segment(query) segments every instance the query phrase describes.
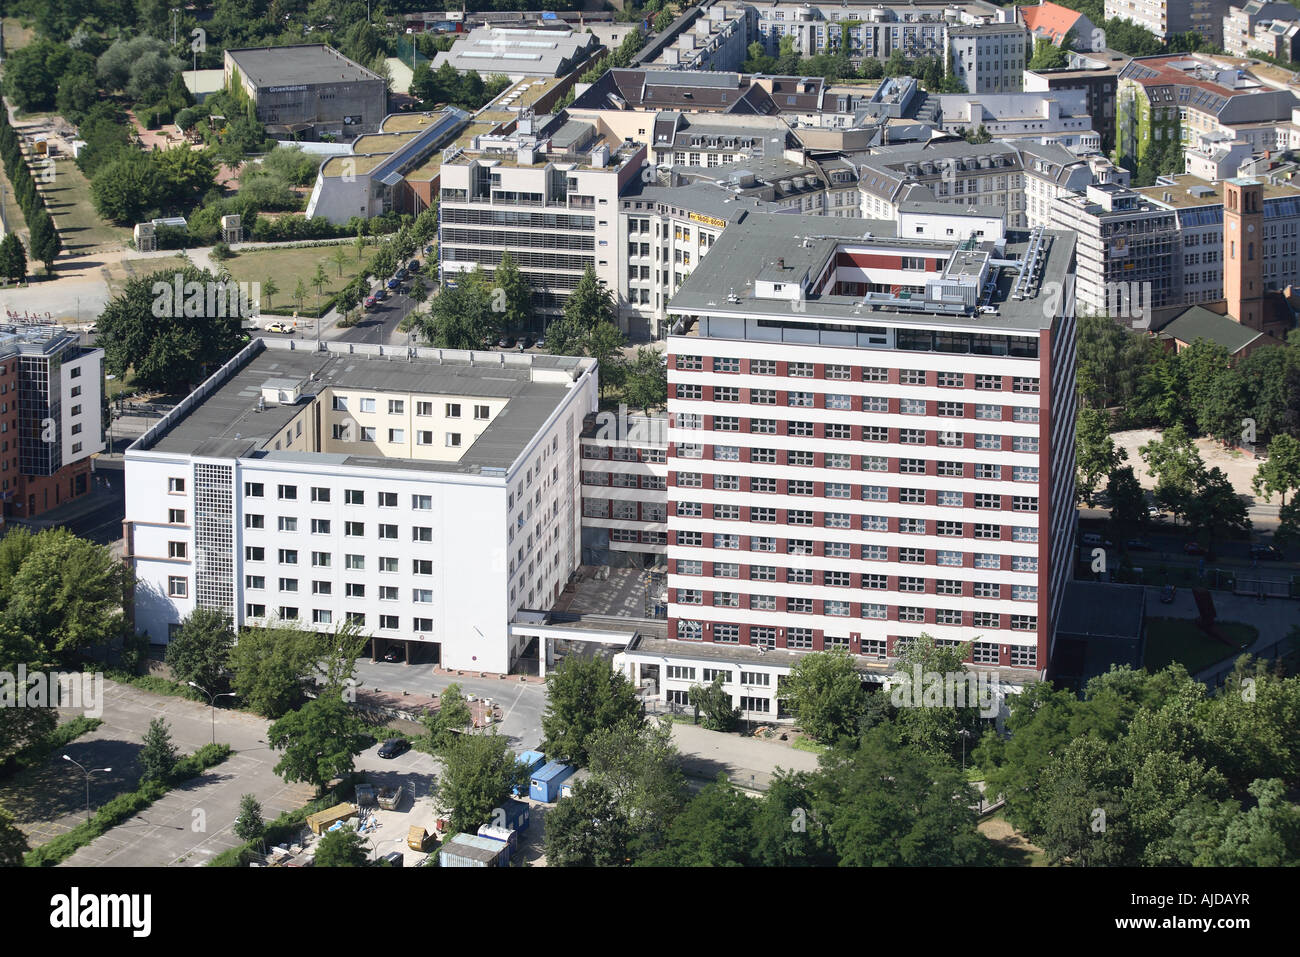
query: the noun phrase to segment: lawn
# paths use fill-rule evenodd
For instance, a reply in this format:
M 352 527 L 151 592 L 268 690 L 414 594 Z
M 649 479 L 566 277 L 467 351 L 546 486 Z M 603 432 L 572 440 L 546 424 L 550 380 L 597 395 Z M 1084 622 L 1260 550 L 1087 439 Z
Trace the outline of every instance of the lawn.
M 4 164 L 0 161 L 0 172 L 3 176 L 3 207 L 4 221 L 9 230 L 16 233 L 25 240 L 27 233 L 24 215 L 20 207 L 14 197 L 12 185 L 4 168 Z
M 34 36 L 34 30 L 23 26 L 19 19 L 12 17 L 3 17 L 3 32 L 4 48 L 6 55 L 24 47 L 30 43 Z
M 1192 619 L 1153 618 L 1147 622 L 1147 643 L 1143 667 L 1150 672 L 1158 671 L 1175 661 L 1181 662 L 1192 675 L 1226 659 L 1237 656 L 1254 642 L 1258 635 L 1258 630 L 1248 624 L 1233 622 L 1217 622 L 1220 632 L 1234 644 L 1234 650 L 1203 633 Z
M 274 278 L 277 289 L 272 296 L 263 288 L 261 294 L 263 311 L 290 311 L 295 307 L 294 292 L 300 277 L 307 291 L 302 304 L 308 309 L 315 309 L 318 295 L 312 281 L 318 265 L 323 266 L 328 279 L 322 289 L 321 302 L 327 300 L 361 272 L 361 263 L 368 263 L 377 251 L 375 247 L 366 247 L 364 260 L 358 260 L 356 248 L 349 243 L 314 247 L 280 248 L 242 251 L 223 263 L 235 281 L 265 284 L 269 276 Z M 333 256 L 336 249 L 342 249 L 347 255 L 341 277 Z
M 90 183 L 71 158 L 56 162 L 54 181 L 42 186 L 47 208 L 62 238 L 65 255 L 82 256 L 123 248 L 132 237 L 132 229 L 111 225 L 101 218 L 95 209 L 91 195 Z
M 1048 867 L 1045 851 L 1031 843 L 1007 821 L 1000 812 L 980 820 L 978 830 L 993 843 L 995 855 L 1007 866 Z

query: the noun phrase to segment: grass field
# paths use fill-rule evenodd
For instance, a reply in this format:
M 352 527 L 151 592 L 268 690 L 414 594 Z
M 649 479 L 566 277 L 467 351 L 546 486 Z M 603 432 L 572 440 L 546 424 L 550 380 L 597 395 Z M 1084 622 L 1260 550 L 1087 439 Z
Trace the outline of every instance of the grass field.
M 9 17 L 3 17 L 4 50 L 8 53 L 18 50 L 30 43 L 34 36 L 34 30 L 23 26 L 17 18 Z
M 24 216 L 20 207 L 14 198 L 12 186 L 5 171 L 3 162 L 0 162 L 0 174 L 4 174 L 0 184 L 3 189 L 3 210 L 4 220 L 9 230 L 17 233 L 26 246 L 27 232 Z
M 65 255 L 84 256 L 123 247 L 133 236 L 129 228 L 114 226 L 104 221 L 96 211 L 91 196 L 90 183 L 71 159 L 65 159 L 56 163 L 54 182 L 42 185 L 46 205 L 62 238 Z
M 321 301 L 327 300 L 361 272 L 363 263 L 368 263 L 376 251 L 373 247 L 366 247 L 363 260 L 358 260 L 356 250 L 350 243 L 333 246 L 265 249 L 241 252 L 223 263 L 236 282 L 262 283 L 261 302 L 264 309 L 291 309 L 295 307 L 294 292 L 300 278 L 307 289 L 302 305 L 313 309 L 317 301 L 317 293 L 312 281 L 318 266 L 323 266 L 328 279 L 322 288 Z M 336 249 L 341 249 L 348 255 L 341 274 L 333 258 Z M 268 295 L 265 285 L 269 276 L 274 279 L 277 289 L 273 295 Z
M 1220 632 L 1234 644 L 1232 648 L 1206 635 L 1189 619 L 1154 618 L 1149 620 L 1147 626 L 1147 644 L 1143 666 L 1150 672 L 1158 671 L 1175 661 L 1181 662 L 1192 675 L 1228 658 L 1237 656 L 1258 637 L 1258 630 L 1248 624 L 1233 622 L 1217 622 Z
M 1000 812 L 989 816 L 980 821 L 978 828 L 994 845 L 995 854 L 1008 866 L 1048 867 L 1045 851 L 1032 844 L 1005 819 Z

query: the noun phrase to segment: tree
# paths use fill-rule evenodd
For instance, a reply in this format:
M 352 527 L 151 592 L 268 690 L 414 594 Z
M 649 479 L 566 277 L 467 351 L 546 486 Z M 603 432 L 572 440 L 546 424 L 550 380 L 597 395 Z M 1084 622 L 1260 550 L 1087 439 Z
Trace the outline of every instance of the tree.
M 1255 420 L 1257 431 L 1261 437 L 1287 433 L 1300 436 L 1300 348 L 1282 346 L 1264 346 L 1250 353 L 1237 366 L 1248 385 L 1250 396 L 1250 414 Z
M 665 407 L 667 402 L 667 369 L 660 349 L 639 346 L 633 359 L 627 363 L 624 384 L 624 394 L 630 406 L 645 411 Z
M 261 291 L 266 297 L 266 305 L 268 309 L 272 307 L 272 298 L 276 293 L 280 291 L 278 286 L 273 277 L 267 276 L 263 281 L 261 285 Z
M 732 697 L 723 687 L 721 674 L 708 685 L 694 684 L 688 691 L 688 701 L 695 710 L 697 716 L 703 716 L 703 727 L 709 730 L 727 732 L 735 729 L 740 719 L 740 709 L 734 706 Z
M 152 719 L 143 740 L 145 745 L 140 754 L 142 772 L 141 783 L 167 781 L 177 762 L 177 752 L 171 738 L 170 729 L 166 721 L 160 717 Z
M 626 342 L 625 336 L 614 323 L 601 322 L 588 333 L 585 349 L 587 355 L 597 360 L 599 364 L 602 391 L 607 385 L 612 385 L 621 379 L 625 380 L 622 350 Z M 618 372 L 609 373 L 617 367 Z
M 532 322 L 531 295 L 530 288 L 508 250 L 503 252 L 502 257 L 493 274 L 493 310 L 500 313 L 499 320 L 502 329 L 518 332 L 530 329 Z
M 323 265 L 319 262 L 311 281 L 316 290 L 317 296 L 317 307 L 319 311 L 319 302 L 323 287 L 329 281 Z
M 1068 36 L 1058 48 L 1051 40 L 1040 38 L 1035 40 L 1032 56 L 1026 68 L 1035 71 L 1067 68 L 1069 63 L 1068 46 Z
M 899 649 L 896 673 L 900 683 L 890 690 L 890 700 L 898 708 L 893 720 L 900 739 L 916 751 L 955 758 L 966 736 L 978 737 L 980 709 L 989 702 L 972 701 L 976 693 L 967 693 L 965 660 L 971 649 L 971 645 L 940 646 L 925 632 Z M 962 683 L 964 702 L 959 706 L 956 691 L 958 682 Z M 931 697 L 936 686 L 940 688 L 937 703 Z M 951 699 L 944 685 L 953 684 Z
M 625 811 L 607 785 L 595 780 L 583 780 L 574 786 L 571 795 L 562 800 L 546 815 L 544 839 L 548 866 L 568 867 L 617 867 L 631 863 L 634 832 Z
M 304 279 L 300 276 L 297 281 L 293 292 L 293 296 L 299 311 L 303 309 L 304 300 L 307 293 L 307 287 Z
M 1159 439 L 1155 439 L 1142 446 L 1139 451 L 1150 472 L 1157 480 L 1155 491 L 1156 500 L 1178 516 L 1185 514 L 1190 505 L 1199 476 L 1205 471 L 1204 463 L 1191 438 L 1180 424 L 1166 430 Z
M 166 650 L 166 663 L 171 669 L 176 681 L 183 684 L 192 681 L 214 694 L 225 679 L 225 672 L 234 637 L 230 617 L 220 610 L 200 607 L 195 609 L 181 621 L 178 631 L 171 639 Z
M 843 736 L 855 736 L 865 707 L 866 693 L 850 655 L 842 650 L 805 654 L 791 671 L 781 691 L 782 701 L 795 717 L 803 731 L 820 742 L 831 743 Z
M 18 109 L 31 112 L 47 110 L 55 106 L 58 80 L 64 68 L 57 62 L 61 56 L 65 63 L 69 52 L 68 47 L 45 38 L 36 40 L 25 47 L 7 52 L 3 85 L 4 94 L 13 100 Z
M 319 792 L 334 778 L 349 774 L 354 769 L 354 759 L 366 746 L 363 724 L 342 695 L 327 690 L 297 711 L 291 712 L 273 723 L 268 729 L 267 743 L 283 753 L 273 771 L 287 782 L 305 782 L 314 785 Z
M 667 832 L 664 846 L 641 859 L 638 864 L 663 867 L 697 867 L 748 866 L 752 863 L 753 831 L 756 803 L 733 787 L 722 772 L 718 778 L 706 786 L 692 799 L 675 819 Z
M 526 782 L 530 770 L 519 762 L 504 736 L 494 733 L 474 733 L 457 736 L 442 753 L 443 773 L 438 793 L 439 808 L 450 814 L 451 831 L 475 833 L 480 826 L 490 821 L 494 810 L 502 806 L 509 797 L 513 788 Z
M 664 834 L 684 803 L 685 783 L 679 754 L 673 742 L 669 723 L 665 721 L 650 723 L 637 719 L 622 721 L 610 728 L 594 730 L 588 739 L 588 769 L 592 779 L 604 786 L 616 802 L 626 820 L 629 838 L 628 847 L 635 855 L 660 844 Z
M 47 276 L 52 273 L 54 263 L 61 249 L 61 242 L 52 220 L 42 205 L 29 220 L 29 241 L 33 256 L 44 264 Z
M 1123 449 L 1117 449 L 1110 435 L 1110 416 L 1102 409 L 1084 407 L 1079 410 L 1076 420 L 1076 455 L 1078 474 L 1076 481 L 1076 491 L 1081 501 L 1092 507 L 1095 503 L 1095 494 L 1099 482 L 1111 475 L 1127 456 Z
M 1110 520 L 1116 530 L 1115 534 L 1116 540 L 1122 541 L 1132 537 L 1148 523 L 1149 518 L 1144 492 L 1132 466 L 1124 466 L 1112 472 L 1107 483 L 1106 490 L 1110 503 Z
M 42 531 L 34 536 L 32 551 L 9 583 L 5 619 L 28 634 L 40 636 L 54 652 L 70 652 L 111 645 L 123 634 L 126 624 L 124 610 L 132 583 L 130 571 L 110 553 L 110 549 L 76 537 L 64 527 Z
M 157 210 L 169 189 L 161 179 L 156 161 L 146 154 L 124 151 L 97 172 L 91 181 L 91 192 L 94 205 L 101 216 L 117 225 L 128 225 L 139 222 L 146 217 L 146 213 Z
M 337 268 L 338 276 L 341 277 L 344 268 L 348 262 L 348 257 L 346 251 L 340 246 L 336 246 L 332 257 L 331 257 Z
M 159 202 L 184 210 L 199 201 L 215 184 L 216 168 L 206 152 L 192 150 L 186 145 L 152 153 L 159 181 Z
M 439 706 L 437 710 L 425 716 L 424 723 L 431 737 L 435 750 L 442 751 L 452 743 L 459 732 L 464 731 L 472 722 L 472 713 L 466 701 L 460 684 L 453 682 L 439 694 Z
M 26 253 L 22 244 L 15 233 L 9 232 L 0 243 L 0 275 L 9 281 L 20 282 L 24 280 L 26 276 L 27 264 Z
M 314 858 L 315 865 L 319 867 L 368 867 L 368 856 L 364 838 L 349 827 L 345 826 L 332 831 L 328 831 L 321 836 Z
M 1300 543 L 1300 496 L 1282 506 L 1279 512 L 1279 526 L 1274 535 L 1275 540 L 1281 547 Z
M 1186 518 L 1191 527 L 1211 542 L 1214 538 L 1236 533 L 1244 534 L 1249 532 L 1252 524 L 1245 501 L 1236 491 L 1222 470 L 1216 467 L 1198 473 L 1194 485 L 1193 492 L 1186 509 Z
M 1217 803 L 1204 797 L 1184 808 L 1172 821 L 1171 834 L 1151 850 L 1159 865 L 1218 867 L 1262 867 L 1295 866 L 1300 860 L 1300 807 L 1286 799 L 1286 787 L 1282 779 L 1256 779 L 1248 790 L 1257 803 L 1247 811 L 1241 802 L 1232 799 Z
M 542 718 L 544 741 L 542 750 L 554 759 L 581 766 L 587 764 L 589 739 L 595 731 L 614 727 L 627 720 L 638 725 L 643 722 L 635 688 L 622 673 L 614 670 L 609 661 L 602 658 L 587 658 L 571 655 L 566 657 L 558 668 L 547 676 L 547 708 Z
M 1265 494 L 1270 501 L 1274 493 L 1281 493 L 1281 505 L 1286 505 L 1288 493 L 1300 488 L 1300 440 L 1290 435 L 1282 434 L 1274 437 L 1268 445 L 1267 460 L 1258 467 L 1252 486 L 1256 495 Z
M 272 719 L 283 716 L 306 700 L 305 690 L 323 648 L 319 636 L 300 629 L 280 625 L 267 628 L 246 628 L 241 631 L 238 642 L 230 652 L 231 686 L 243 702 L 259 714 Z
M 106 370 L 120 377 L 130 371 L 139 387 L 169 392 L 184 392 L 238 352 L 242 345 L 242 319 L 253 314 L 254 303 L 245 302 L 235 287 L 226 284 L 210 272 L 190 266 L 178 272 L 162 271 L 128 281 L 122 293 L 108 303 L 98 321 L 99 346 L 104 349 Z
M 484 344 L 493 339 L 498 329 L 498 315 L 491 311 L 490 296 L 480 283 L 471 279 L 451 287 L 444 288 L 434 299 L 429 313 L 417 316 L 413 322 L 428 342 L 435 347 L 446 349 L 471 350 L 483 348 Z
M 4 808 L 0 806 L 0 867 L 18 867 L 22 865 L 25 853 L 30 849 L 24 833 L 18 827 L 11 816 Z
M 423 278 L 418 275 L 412 276 L 411 285 L 410 298 L 418 307 L 428 300 L 428 288 Z
M 823 824 L 812 812 L 814 797 L 812 785 L 815 776 L 804 772 L 785 772 L 778 769 L 767 791 L 759 803 L 752 826 L 754 842 L 753 860 L 755 865 L 765 867 L 814 866 L 834 865 L 837 858 Z
M 234 832 L 239 839 L 247 843 L 262 840 L 266 829 L 262 814 L 262 807 L 254 794 L 246 793 L 241 796 L 238 816 L 234 826 Z
M 603 282 L 598 279 L 592 266 L 588 265 L 579 281 L 566 300 L 563 311 L 563 316 L 581 330 L 592 330 L 602 322 L 614 323 L 615 319 L 615 309 L 612 295 Z

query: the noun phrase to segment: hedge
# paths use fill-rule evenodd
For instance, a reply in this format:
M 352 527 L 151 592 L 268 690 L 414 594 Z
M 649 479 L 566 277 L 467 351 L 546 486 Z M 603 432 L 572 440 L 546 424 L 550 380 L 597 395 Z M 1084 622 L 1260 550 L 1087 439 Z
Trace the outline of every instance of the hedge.
M 55 866 L 70 856 L 77 850 L 150 806 L 173 788 L 197 776 L 207 769 L 224 761 L 232 753 L 229 744 L 209 744 L 189 755 L 178 760 L 167 782 L 152 782 L 143 785 L 135 791 L 120 795 L 102 806 L 91 820 L 83 822 L 73 829 L 30 851 L 24 857 L 24 866 Z

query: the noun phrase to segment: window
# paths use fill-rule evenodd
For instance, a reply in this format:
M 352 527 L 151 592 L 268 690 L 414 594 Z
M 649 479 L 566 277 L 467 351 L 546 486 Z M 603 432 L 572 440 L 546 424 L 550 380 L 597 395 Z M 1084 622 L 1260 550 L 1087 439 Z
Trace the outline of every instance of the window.
M 183 541 L 170 541 L 168 544 L 168 557 L 174 559 L 183 559 L 187 557 L 187 543 Z
M 297 501 L 297 487 L 290 485 L 278 485 L 278 499 L 288 501 Z
M 449 433 L 451 432 L 445 434 L 446 444 L 447 447 L 459 447 L 461 444 L 461 433 Z
M 474 417 L 476 420 L 483 421 L 490 418 L 490 406 L 478 404 L 474 406 Z
M 1013 377 L 1013 391 L 1023 393 L 1038 393 L 1040 380 L 1035 377 Z
M 976 381 L 975 386 L 977 390 L 996 391 L 1001 391 L 1003 387 L 1002 377 L 993 375 L 976 375 Z
M 278 559 L 280 564 L 295 565 L 298 563 L 298 553 L 296 549 L 280 549 L 278 552 Z
M 376 399 L 372 397 L 367 398 L 361 398 L 359 402 L 359 411 L 363 413 L 374 413 L 376 410 Z
M 332 554 L 327 552 L 312 552 L 312 563 L 313 567 L 330 567 L 332 564 Z
M 311 487 L 311 502 L 327 503 L 331 501 L 330 490 L 328 487 Z
M 1021 436 L 1014 436 L 1012 442 L 1012 450 L 1018 452 L 1028 452 L 1037 453 L 1039 450 L 1039 440 L 1037 437 Z
M 345 554 L 345 563 L 344 567 L 350 570 L 364 570 L 365 566 L 365 558 L 363 555 L 351 554 Z
M 186 482 L 185 478 L 171 477 L 168 480 L 168 492 L 172 494 L 184 494 L 186 487 Z
M 909 444 L 924 445 L 926 442 L 926 434 L 924 430 L 916 429 L 899 429 L 899 442 L 902 444 Z
M 793 391 L 788 393 L 787 401 L 787 405 L 791 407 L 796 407 L 811 408 L 815 406 L 814 394 L 810 392 Z
M 365 522 L 346 521 L 345 524 L 345 537 L 364 537 Z
M 335 411 L 347 411 L 348 407 L 348 399 L 344 396 L 335 395 L 332 399 L 332 409 Z
M 412 570 L 414 575 L 433 575 L 433 564 L 431 559 L 412 559 Z
M 188 593 L 188 579 L 180 576 L 168 576 L 168 593 L 170 597 L 187 597 Z
M 264 561 L 265 549 L 260 546 L 245 546 L 245 561 L 258 562 Z M 174 544 L 179 544 L 183 545 L 183 543 L 171 543 Z
M 266 618 L 266 610 L 264 604 L 247 603 L 245 607 L 245 618 Z
M 432 542 L 432 527 L 426 526 L 416 526 L 412 528 L 412 540 L 419 542 Z
M 313 534 L 330 534 L 331 530 L 331 521 L 327 519 L 311 519 L 311 530 Z
M 713 360 L 713 371 L 716 373 L 739 373 L 740 369 L 740 362 L 739 358 L 731 357 L 715 357 Z
M 777 394 L 775 390 L 761 389 L 752 389 L 750 392 L 750 400 L 752 404 L 761 405 L 775 405 L 777 402 Z
M 282 578 L 279 579 L 279 590 L 285 592 L 298 592 L 298 580 L 295 578 Z
M 926 385 L 926 374 L 924 370 L 900 370 L 899 375 L 899 381 L 902 384 L 915 385 Z
M 924 400 L 904 398 L 900 400 L 899 408 L 900 414 L 911 415 L 926 415 L 926 404 Z
M 245 518 L 245 527 L 251 529 L 262 529 L 265 527 L 264 516 L 260 514 L 246 513 Z
M 345 492 L 345 504 L 350 505 L 364 505 L 364 493 L 362 490 L 348 489 Z
M 962 373 L 946 372 L 939 372 L 937 375 L 937 386 L 947 388 L 962 388 L 965 384 L 965 375 Z
M 244 482 L 244 493 L 246 497 L 260 498 L 264 496 L 264 483 Z

